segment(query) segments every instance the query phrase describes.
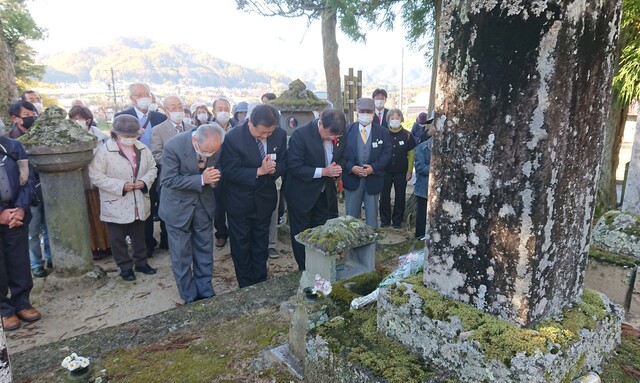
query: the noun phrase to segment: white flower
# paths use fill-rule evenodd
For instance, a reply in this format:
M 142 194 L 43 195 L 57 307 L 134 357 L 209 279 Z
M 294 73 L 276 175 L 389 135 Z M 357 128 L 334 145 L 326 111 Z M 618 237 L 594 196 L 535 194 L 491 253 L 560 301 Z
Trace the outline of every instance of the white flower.
M 75 353 L 72 353 L 71 355 L 64 358 L 61 364 L 61 366 L 69 370 L 69 371 L 73 371 L 77 369 L 82 368 L 88 367 L 90 363 L 90 359 L 85 357 L 79 356 Z
M 330 294 L 332 290 L 332 286 L 331 286 L 330 282 L 324 279 L 318 274 L 316 274 L 315 277 L 314 292 L 319 292 L 326 296 Z

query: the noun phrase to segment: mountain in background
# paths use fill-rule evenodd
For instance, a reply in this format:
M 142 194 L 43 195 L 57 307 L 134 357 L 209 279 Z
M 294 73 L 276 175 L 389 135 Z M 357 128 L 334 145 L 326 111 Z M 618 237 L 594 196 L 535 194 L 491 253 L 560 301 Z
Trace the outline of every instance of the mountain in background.
M 174 45 L 158 43 L 148 39 L 120 38 L 114 43 L 106 46 L 84 48 L 77 51 L 44 56 L 39 59 L 47 68 L 43 81 L 54 84 L 59 83 L 103 81 L 111 82 L 111 68 L 117 70 L 118 80 L 126 82 L 141 81 L 157 84 L 170 83 L 186 85 L 239 88 L 265 84 L 271 87 L 286 87 L 293 79 L 280 74 L 251 69 L 219 59 L 205 52 L 194 49 L 186 45 Z

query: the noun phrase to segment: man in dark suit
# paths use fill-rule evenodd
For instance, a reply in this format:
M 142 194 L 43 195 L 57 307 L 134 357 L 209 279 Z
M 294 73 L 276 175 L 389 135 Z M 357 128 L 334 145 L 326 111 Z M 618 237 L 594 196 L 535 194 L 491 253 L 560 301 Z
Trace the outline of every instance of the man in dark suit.
M 378 228 L 378 210 L 379 198 L 384 182 L 384 169 L 391 157 L 392 148 L 389 136 L 389 130 L 376 123 L 374 119 L 374 111 L 375 107 L 374 100 L 369 98 L 362 98 L 357 101 L 356 107 L 358 115 L 358 121 L 350 125 L 346 131 L 347 147 L 342 159 L 343 171 L 342 176 L 345 193 L 345 204 L 346 214 L 360 219 L 362 203 L 364 207 L 367 224 L 374 228 Z
M 258 105 L 252 111 L 247 122 L 230 130 L 226 136 L 221 155 L 221 169 L 224 176 L 222 199 L 227 211 L 230 239 L 230 247 L 238 284 L 242 288 L 267 280 L 268 239 L 270 220 L 277 203 L 276 178 L 284 174 L 287 159 L 286 142 L 286 132 L 277 126 L 279 121 L 279 112 L 269 105 Z
M 330 211 L 337 209 L 336 188 L 335 179 L 341 175 L 342 169 L 340 165 L 343 148 L 341 137 L 345 130 L 346 120 L 344 113 L 336 109 L 327 109 L 322 112 L 320 118 L 296 129 L 290 139 L 288 150 L 287 175 L 287 187 L 284 192 L 287 202 L 292 245 L 295 259 L 298 265 L 299 270 L 305 270 L 305 251 L 304 246 L 295 240 L 295 235 L 307 229 L 324 224 L 329 217 Z
M 153 127 L 159 125 L 167 119 L 167 116 L 161 113 L 149 110 L 152 100 L 152 96 L 149 87 L 143 83 L 134 83 L 129 86 L 129 93 L 132 106 L 114 115 L 114 118 L 122 114 L 128 114 L 136 117 L 139 121 L 142 132 L 139 140 L 151 149 L 151 134 Z M 147 251 L 147 255 L 151 257 L 154 249 L 158 243 L 153 236 L 154 228 L 154 217 L 158 215 L 157 211 L 159 200 L 158 189 L 157 184 L 160 177 L 158 177 L 150 189 L 151 214 L 145 222 L 145 240 Z M 166 244 L 162 243 L 162 247 L 165 248 Z
M 375 108 L 375 112 L 374 121 L 380 125 L 388 128 L 388 115 L 389 109 L 385 108 L 385 104 L 387 99 L 387 93 L 385 89 L 378 88 L 373 91 L 372 96 L 374 100 Z
M 187 303 L 195 300 L 207 298 L 215 295 L 212 285 L 213 267 L 213 224 L 215 205 L 213 190 L 220 178 L 220 171 L 215 167 L 218 159 L 217 155 L 224 139 L 224 130 L 216 123 L 200 125 L 197 130 L 182 132 L 168 140 L 164 146 L 159 213 L 166 225 L 173 271 L 181 298 Z

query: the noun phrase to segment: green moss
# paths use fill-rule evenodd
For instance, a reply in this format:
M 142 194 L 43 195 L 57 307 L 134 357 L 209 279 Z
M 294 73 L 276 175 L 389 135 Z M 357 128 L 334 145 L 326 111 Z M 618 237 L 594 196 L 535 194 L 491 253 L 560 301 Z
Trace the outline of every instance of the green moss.
M 633 237 L 640 238 L 640 217 L 635 217 L 635 222 L 623 230 L 622 231 L 626 234 Z M 611 226 L 616 217 L 620 215 L 621 213 L 617 211 L 611 211 L 613 212 L 608 212 L 604 214 L 604 221 L 607 226 Z M 633 215 L 625 214 L 631 216 Z
M 375 290 L 379 284 L 389 273 L 387 270 L 380 270 L 360 275 L 347 280 L 337 282 L 332 287 L 331 299 L 345 305 L 350 305 L 351 301 L 356 298 L 367 295 Z
M 598 293 L 585 289 L 581 300 L 571 307 L 566 308 L 558 321 L 549 320 L 536 325 L 535 330 L 519 327 L 464 303 L 442 296 L 436 291 L 425 287 L 422 281 L 422 273 L 408 278 L 403 282 L 413 285 L 411 289 L 423 300 L 423 310 L 426 316 L 432 319 L 442 321 L 448 321 L 453 317 L 458 317 L 462 323 L 464 332 L 472 331 L 468 338 L 476 340 L 481 344 L 488 357 L 502 362 L 509 366 L 511 358 L 522 351 L 529 356 L 538 350 L 545 353 L 551 344 L 566 346 L 573 340 L 579 338 L 580 330 L 584 328 L 593 329 L 597 320 L 602 320 L 608 315 L 603 302 Z M 408 294 L 397 288 L 390 292 L 394 304 L 404 304 L 409 301 Z
M 425 245 L 424 241 L 420 241 L 419 239 L 411 239 L 403 242 L 385 245 L 380 246 L 380 247 L 376 252 L 376 264 L 381 264 L 392 263 L 397 262 L 398 256 L 405 254 L 407 254 L 416 249 L 422 249 Z
M 624 331 L 621 340 L 621 344 L 605 365 L 601 376 L 602 382 L 611 383 L 637 383 L 639 378 L 624 370 L 630 371 L 633 370 L 640 371 L 640 338 L 636 335 Z
M 163 342 L 150 346 L 121 350 L 104 356 L 103 364 L 106 369 L 110 381 L 125 382 L 197 382 L 226 381 L 231 382 L 243 380 L 241 376 L 254 373 L 246 363 L 248 359 L 257 357 L 262 349 L 282 343 L 286 338 L 288 323 L 282 321 L 275 312 L 258 312 L 243 317 L 210 324 L 196 332 L 174 334 Z M 271 368 L 260 373 L 269 381 L 281 376 L 275 381 L 285 381 L 294 380 L 290 374 L 278 368 Z
M 605 223 L 608 226 L 610 226 L 613 222 L 616 217 L 621 213 L 617 212 L 608 212 L 606 213 L 605 213 L 603 217 L 604 217 Z
M 602 263 L 610 264 L 623 267 L 635 267 L 636 265 L 640 265 L 640 259 L 624 255 L 613 253 L 592 244 L 589 248 L 589 257 Z
M 583 369 L 586 357 L 585 354 L 582 354 L 579 359 L 577 363 L 567 372 L 561 382 L 562 383 L 571 383 L 579 375 L 582 370 Z
M 378 332 L 376 324 L 377 312 L 375 308 L 345 312 L 343 316 L 344 320 L 336 321 L 330 326 L 324 325 L 314 330 L 326 340 L 328 341 L 330 349 L 334 354 L 346 356 L 350 362 L 363 366 L 375 374 L 384 378 L 388 383 L 402 383 L 421 382 L 436 376 L 434 372 L 424 369 L 425 362 L 419 357 L 411 353 L 400 343 Z

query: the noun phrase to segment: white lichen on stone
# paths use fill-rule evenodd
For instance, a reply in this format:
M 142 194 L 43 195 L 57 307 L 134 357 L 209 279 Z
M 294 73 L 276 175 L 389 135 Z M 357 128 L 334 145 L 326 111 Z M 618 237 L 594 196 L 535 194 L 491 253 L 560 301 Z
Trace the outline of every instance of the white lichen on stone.
M 591 237 L 592 243 L 609 251 L 614 253 L 637 257 L 640 257 L 640 235 L 636 234 L 640 228 L 640 216 L 638 216 L 618 211 L 609 211 L 600 218 L 594 229 Z
M 452 222 L 459 222 L 462 218 L 462 208 L 461 204 L 455 202 L 450 200 L 444 200 L 442 204 L 442 209 L 450 216 L 449 220 Z
M 512 206 L 509 204 L 504 204 L 500 209 L 498 213 L 498 214 L 500 218 L 504 218 L 511 215 L 515 216 L 515 212 L 513 206 Z
M 480 163 L 475 163 L 467 166 L 467 171 L 473 175 L 472 183 L 467 184 L 466 192 L 467 198 L 471 198 L 475 196 L 488 196 L 490 192 L 491 171 L 488 166 Z

